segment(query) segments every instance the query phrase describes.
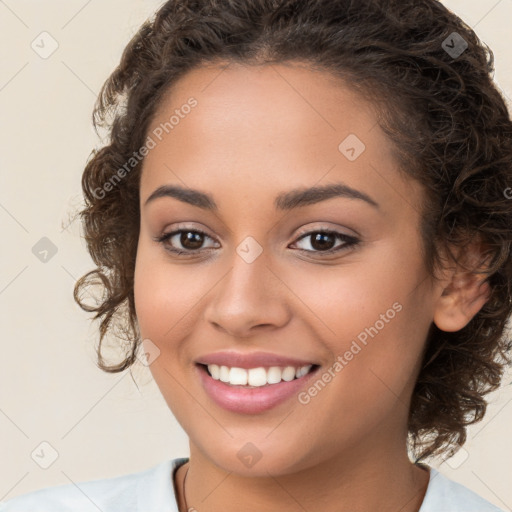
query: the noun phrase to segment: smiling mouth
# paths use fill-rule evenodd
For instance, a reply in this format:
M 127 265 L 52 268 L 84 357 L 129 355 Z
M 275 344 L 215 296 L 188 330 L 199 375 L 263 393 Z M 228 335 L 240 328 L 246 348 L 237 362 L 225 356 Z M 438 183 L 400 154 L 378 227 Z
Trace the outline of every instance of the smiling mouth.
M 310 364 L 298 367 L 292 366 L 283 366 L 259 367 L 248 369 L 211 364 L 208 365 L 199 363 L 197 364 L 213 379 L 235 388 L 242 388 L 246 389 L 259 388 L 267 388 L 282 383 L 300 379 L 305 376 L 316 371 L 320 366 L 316 364 Z

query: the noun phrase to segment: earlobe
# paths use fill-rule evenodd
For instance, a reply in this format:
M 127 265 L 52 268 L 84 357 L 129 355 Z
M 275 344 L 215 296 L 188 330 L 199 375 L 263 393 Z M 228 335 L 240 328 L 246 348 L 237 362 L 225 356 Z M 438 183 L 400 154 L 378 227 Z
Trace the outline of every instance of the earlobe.
M 464 328 L 490 298 L 491 288 L 489 284 L 486 280 L 486 276 L 468 273 L 461 274 L 455 273 L 451 282 L 443 291 L 438 301 L 434 314 L 433 321 L 439 329 L 449 332 L 454 332 Z

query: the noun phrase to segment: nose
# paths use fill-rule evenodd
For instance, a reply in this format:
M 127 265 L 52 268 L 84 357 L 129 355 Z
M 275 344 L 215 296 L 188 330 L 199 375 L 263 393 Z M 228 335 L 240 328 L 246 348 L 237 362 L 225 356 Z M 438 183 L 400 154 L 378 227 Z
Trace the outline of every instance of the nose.
M 227 333 L 236 338 L 245 338 L 263 330 L 273 330 L 284 326 L 290 321 L 289 286 L 274 268 L 270 267 L 264 253 L 250 263 L 246 261 L 235 251 L 231 267 L 208 295 L 209 301 L 205 310 L 205 319 L 217 329 Z

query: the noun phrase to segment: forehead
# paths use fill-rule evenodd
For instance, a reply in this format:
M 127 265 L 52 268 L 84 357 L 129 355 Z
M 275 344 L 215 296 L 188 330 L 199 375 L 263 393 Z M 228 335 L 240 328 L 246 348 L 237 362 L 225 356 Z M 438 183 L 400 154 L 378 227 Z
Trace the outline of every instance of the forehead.
M 154 117 L 152 128 L 164 122 L 175 109 L 180 109 L 192 96 L 197 99 L 200 115 L 189 116 L 196 122 L 196 128 L 207 130 L 208 126 L 201 126 L 201 121 L 210 124 L 215 121 L 215 129 L 243 120 L 248 131 L 255 127 L 259 129 L 280 126 L 289 128 L 293 124 L 298 129 L 309 125 L 311 129 L 336 132 L 352 128 L 364 132 L 373 128 L 377 122 L 373 105 L 349 87 L 340 79 L 325 71 L 314 70 L 301 61 L 278 64 L 252 65 L 219 62 L 193 69 L 180 78 L 165 94 Z M 277 135 L 275 128 L 271 135 Z
M 373 189 L 376 181 L 383 181 L 376 174 L 396 174 L 396 164 L 390 143 L 377 124 L 377 114 L 373 105 L 339 79 L 327 72 L 314 70 L 301 63 L 252 66 L 235 63 L 218 63 L 201 67 L 188 72 L 165 93 L 147 132 L 157 143 L 145 159 L 141 185 L 141 197 L 149 195 L 153 188 L 165 182 L 181 182 L 186 186 L 202 185 L 212 189 L 227 185 L 268 188 L 271 182 L 277 191 L 290 188 L 291 184 L 312 186 L 327 177 L 327 181 L 344 181 Z M 381 194 L 392 196 L 397 192 L 383 189 Z M 392 183 L 398 176 L 388 176 Z M 355 148 L 356 155 L 346 152 Z M 192 98 L 196 106 L 190 108 Z

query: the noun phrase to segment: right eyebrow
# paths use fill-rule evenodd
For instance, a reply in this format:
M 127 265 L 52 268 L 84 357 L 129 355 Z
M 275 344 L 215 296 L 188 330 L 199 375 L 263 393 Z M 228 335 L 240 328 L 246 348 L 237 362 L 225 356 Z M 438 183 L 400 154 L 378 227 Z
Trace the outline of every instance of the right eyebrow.
M 273 202 L 277 210 L 286 211 L 318 203 L 336 197 L 341 197 L 360 200 L 364 201 L 377 209 L 380 208 L 379 204 L 365 193 L 350 187 L 342 183 L 337 183 L 318 187 L 295 189 L 278 195 Z M 215 201 L 211 195 L 201 191 L 194 189 L 182 187 L 178 185 L 163 185 L 158 188 L 149 196 L 143 205 L 146 205 L 158 198 L 165 197 L 171 197 L 200 208 L 212 211 L 218 211 L 218 207 Z

